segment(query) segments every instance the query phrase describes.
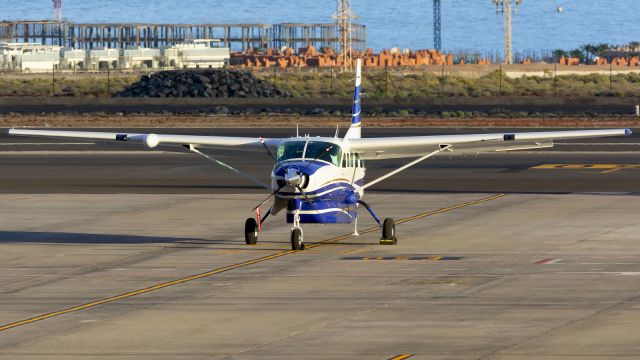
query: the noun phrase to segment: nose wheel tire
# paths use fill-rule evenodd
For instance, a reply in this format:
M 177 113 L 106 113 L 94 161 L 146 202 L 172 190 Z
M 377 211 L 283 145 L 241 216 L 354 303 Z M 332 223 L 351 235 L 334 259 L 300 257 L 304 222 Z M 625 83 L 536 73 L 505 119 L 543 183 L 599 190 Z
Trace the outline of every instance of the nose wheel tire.
M 292 230 L 291 235 L 291 244 L 292 250 L 304 250 L 304 245 L 302 236 L 302 232 L 301 230 L 296 228 Z
M 257 221 L 253 218 L 248 218 L 245 223 L 245 241 L 247 245 L 255 245 L 257 244 L 258 232 L 258 226 Z
M 395 221 L 391 218 L 386 218 L 383 223 L 382 230 L 382 236 L 380 242 L 381 245 L 393 245 L 397 244 L 397 240 L 395 230 Z

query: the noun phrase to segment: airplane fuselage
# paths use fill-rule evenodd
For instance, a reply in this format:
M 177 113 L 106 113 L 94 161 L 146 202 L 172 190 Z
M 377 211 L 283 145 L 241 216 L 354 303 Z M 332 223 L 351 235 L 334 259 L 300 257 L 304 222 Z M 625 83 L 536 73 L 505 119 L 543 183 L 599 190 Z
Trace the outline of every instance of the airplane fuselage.
M 350 223 L 355 219 L 357 203 L 362 197 L 365 171 L 364 163 L 359 159 L 358 155 L 343 151 L 343 139 L 331 138 L 324 138 L 298 137 L 285 140 L 279 146 L 276 158 L 277 162 L 273 169 L 271 176 L 271 187 L 277 192 L 272 213 L 276 213 L 286 208 L 286 217 L 288 224 L 293 222 L 295 212 L 298 211 L 301 223 Z

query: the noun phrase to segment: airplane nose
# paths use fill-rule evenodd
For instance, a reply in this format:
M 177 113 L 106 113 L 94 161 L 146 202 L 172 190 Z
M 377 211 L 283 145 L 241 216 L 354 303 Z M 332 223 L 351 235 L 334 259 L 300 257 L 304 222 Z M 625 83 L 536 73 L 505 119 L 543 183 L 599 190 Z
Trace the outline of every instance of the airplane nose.
M 293 168 L 288 168 L 285 173 L 284 180 L 287 185 L 293 187 L 298 187 L 305 188 L 308 182 L 308 177 L 306 174 L 302 173 L 297 169 Z

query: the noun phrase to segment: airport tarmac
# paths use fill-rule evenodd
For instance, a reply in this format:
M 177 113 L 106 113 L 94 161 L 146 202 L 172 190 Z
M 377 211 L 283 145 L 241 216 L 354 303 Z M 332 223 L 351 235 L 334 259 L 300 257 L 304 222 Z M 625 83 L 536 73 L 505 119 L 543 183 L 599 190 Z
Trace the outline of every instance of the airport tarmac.
M 244 246 L 242 228 L 251 208 L 264 198 L 264 192 L 240 181 L 222 185 L 231 178 L 192 155 L 131 152 L 132 148 L 98 148 L 99 153 L 86 153 L 85 145 L 1 145 L 0 200 L 0 360 L 9 359 L 405 359 L 637 359 L 640 355 L 640 251 L 637 246 L 640 203 L 636 195 L 640 171 L 632 140 L 623 145 L 594 145 L 565 145 L 588 148 L 567 153 L 497 155 L 487 158 L 437 159 L 405 175 L 405 182 L 383 184 L 365 197 L 382 217 L 393 216 L 398 222 L 398 246 L 379 246 L 379 230 L 366 214 L 360 215 L 360 237 L 350 237 L 351 226 L 304 226 L 308 251 L 290 252 L 289 227 L 280 216 L 267 221 L 258 246 Z M 251 169 L 259 160 L 222 154 Z M 369 173 L 382 172 L 391 164 L 383 163 Z M 490 184 L 496 188 L 479 192 Z

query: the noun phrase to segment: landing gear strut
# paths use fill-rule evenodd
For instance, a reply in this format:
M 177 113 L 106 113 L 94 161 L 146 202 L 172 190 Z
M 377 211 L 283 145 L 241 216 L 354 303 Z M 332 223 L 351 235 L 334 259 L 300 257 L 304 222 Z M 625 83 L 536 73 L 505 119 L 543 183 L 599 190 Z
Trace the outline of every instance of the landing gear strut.
M 361 200 L 358 200 L 358 204 L 363 205 L 367 209 L 374 219 L 379 225 L 382 231 L 382 235 L 380 241 L 380 245 L 397 245 L 397 240 L 395 230 L 395 221 L 391 218 L 385 218 L 383 222 L 380 221 L 371 207 L 365 202 Z M 357 228 L 356 231 L 357 234 Z
M 291 231 L 291 244 L 292 250 L 304 250 L 303 234 L 302 230 L 300 226 L 300 219 L 299 208 L 295 210 L 293 217 L 293 227 Z

